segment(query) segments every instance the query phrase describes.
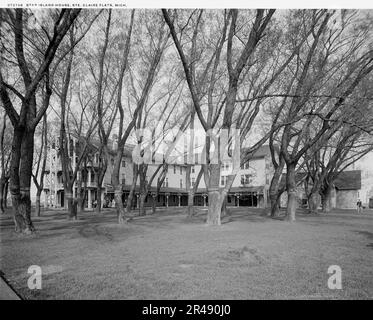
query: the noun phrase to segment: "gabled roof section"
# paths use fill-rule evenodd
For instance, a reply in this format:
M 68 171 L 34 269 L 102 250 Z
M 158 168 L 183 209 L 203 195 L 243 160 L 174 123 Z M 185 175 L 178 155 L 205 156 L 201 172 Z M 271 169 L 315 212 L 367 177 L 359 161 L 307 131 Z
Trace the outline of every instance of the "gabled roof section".
M 250 154 L 249 160 L 250 159 L 256 159 L 263 158 L 267 156 L 271 156 L 270 148 L 269 145 L 263 145 L 259 147 L 254 153 Z M 249 149 L 247 148 L 242 148 L 242 152 L 244 152 Z
M 335 187 L 339 190 L 357 190 L 361 189 L 361 170 L 351 170 L 349 171 L 345 171 L 340 173 L 334 183 Z

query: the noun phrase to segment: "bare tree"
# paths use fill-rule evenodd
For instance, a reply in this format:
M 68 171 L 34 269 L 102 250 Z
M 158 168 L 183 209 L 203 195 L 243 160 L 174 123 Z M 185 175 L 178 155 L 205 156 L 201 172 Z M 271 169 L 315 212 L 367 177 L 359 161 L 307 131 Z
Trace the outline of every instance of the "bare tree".
M 280 154 L 286 165 L 286 188 L 288 196 L 287 217 L 289 221 L 295 221 L 296 199 L 296 168 L 299 161 L 306 151 L 317 143 L 321 139 L 325 139 L 336 131 L 349 114 L 341 110 L 346 102 L 354 92 L 360 83 L 373 69 L 372 61 L 369 52 L 358 55 L 361 51 L 363 31 L 361 32 L 352 44 L 347 45 L 343 31 L 331 27 L 329 21 L 334 12 L 324 12 L 322 22 L 314 32 L 309 47 L 304 51 L 299 53 L 294 67 L 296 80 L 292 84 L 291 94 L 286 97 L 287 105 L 283 110 L 285 117 L 285 125 L 281 135 Z M 345 47 L 345 51 L 340 50 Z
M 331 195 L 334 182 L 340 173 L 367 154 L 373 149 L 373 144 L 371 136 L 355 126 L 349 124 L 345 124 L 325 142 L 322 141 L 317 144 L 322 143 L 322 147 L 316 145 L 308 150 L 305 156 L 307 168 L 307 178 L 305 182 L 305 192 L 307 196 L 309 209 L 310 213 L 316 213 L 320 195 L 323 212 L 329 212 L 331 208 Z
M 0 78 L 0 93 L 3 105 L 12 123 L 14 129 L 10 178 L 10 190 L 12 198 L 15 227 L 15 231 L 29 233 L 35 230 L 31 220 L 31 211 L 30 188 L 32 172 L 34 137 L 35 128 L 43 116 L 49 104 L 49 99 L 37 110 L 36 94 L 39 84 L 45 83 L 47 95 L 52 94 L 49 85 L 49 69 L 58 48 L 65 35 L 79 14 L 81 9 L 72 10 L 67 9 L 51 11 L 52 24 L 49 29 L 46 25 L 43 29 L 47 36 L 45 41 L 47 45 L 41 49 L 42 58 L 41 63 L 35 70 L 35 60 L 25 55 L 25 44 L 27 40 L 27 32 L 25 35 L 25 27 L 24 10 L 20 9 L 2 11 L 3 22 L 1 26 L 4 35 L 4 25 L 9 26 L 8 34 L 14 41 L 14 49 L 9 60 L 16 58 L 16 66 L 23 79 L 22 88 L 18 90 L 9 84 L 4 77 L 4 63 L 2 67 Z M 18 98 L 20 106 L 18 113 L 9 94 L 10 92 Z
M 37 155 L 35 172 L 32 173 L 32 178 L 37 190 L 36 195 L 35 211 L 35 215 L 39 217 L 40 215 L 41 206 L 40 201 L 41 195 L 44 189 L 44 178 L 46 170 L 47 159 L 48 151 L 48 136 L 47 113 L 44 113 L 41 131 L 40 135 L 41 139 L 39 150 L 35 150 Z
M 6 114 L 2 114 L 2 121 L 0 131 L 0 159 L 1 163 L 0 182 L 0 212 L 4 213 L 7 206 L 7 197 L 8 189 L 7 191 L 8 186 L 10 171 L 11 147 L 11 128 L 7 124 L 8 120 Z
M 225 11 L 223 19 L 223 27 L 218 38 L 219 39 L 211 58 L 211 70 L 207 69 L 205 73 L 210 72 L 210 86 L 208 89 L 208 109 L 207 118 L 203 114 L 202 105 L 199 96 L 200 90 L 195 80 L 194 67 L 194 63 L 187 62 L 187 58 L 176 31 L 174 23 L 175 15 L 171 17 L 170 12 L 162 9 L 165 20 L 169 26 L 176 47 L 181 60 L 195 110 L 202 126 L 206 132 L 210 132 L 215 126 L 220 114 L 224 115 L 219 128 L 230 131 L 232 125 L 236 121 L 233 117 L 240 83 L 242 83 L 243 71 L 246 65 L 249 65 L 246 70 L 250 68 L 250 60 L 257 48 L 266 28 L 274 14 L 274 10 L 264 11 L 266 10 L 257 10 L 251 29 L 244 29 L 250 35 L 242 43 L 241 49 L 234 45 L 239 11 L 235 10 Z M 220 171 L 221 163 L 214 163 L 210 162 L 210 148 L 211 144 L 210 137 L 206 137 L 206 166 L 204 166 L 204 174 L 207 185 L 209 197 L 209 208 L 207 216 L 207 224 L 212 225 L 220 225 L 220 216 L 222 207 L 229 189 L 232 184 L 238 170 L 236 167 L 234 171 L 228 178 L 227 186 L 219 191 L 220 177 Z M 227 79 L 224 86 L 225 90 L 225 95 L 223 100 L 218 103 L 218 108 L 214 104 L 213 95 L 217 88 L 217 79 L 219 68 L 221 61 L 221 54 L 227 37 L 226 54 Z M 197 17 L 195 30 L 198 30 L 198 24 L 200 23 L 202 12 L 200 11 Z
M 161 59 L 167 45 L 169 34 L 165 29 L 165 24 L 160 18 L 158 13 L 154 13 L 149 20 L 149 13 L 144 12 L 139 16 L 138 29 L 145 28 L 149 36 L 149 43 L 148 52 L 142 52 L 144 44 L 136 45 L 136 52 L 142 60 L 145 65 L 146 69 L 143 69 L 140 65 L 136 67 L 139 71 L 140 78 L 136 85 L 133 73 L 128 78 L 132 90 L 132 94 L 135 101 L 135 108 L 132 115 L 132 119 L 125 128 L 124 123 L 125 115 L 121 99 L 121 90 L 118 90 L 117 105 L 120 115 L 118 141 L 112 176 L 112 182 L 115 192 L 115 198 L 118 214 L 118 222 L 121 223 L 128 221 L 125 217 L 125 213 L 122 201 L 122 189 L 119 180 L 119 171 L 125 145 L 130 135 L 132 129 L 136 127 L 138 131 L 136 135 L 137 143 L 140 144 L 144 141 L 140 131 L 146 125 L 150 109 L 154 107 L 154 103 L 147 105 L 154 82 L 159 71 Z M 140 179 L 140 188 L 145 192 L 147 188 L 145 180 L 146 176 L 147 166 L 143 164 L 139 164 L 138 168 L 134 163 L 134 172 L 133 183 L 136 183 L 138 175 Z M 122 82 L 127 63 L 130 40 L 134 16 L 134 12 L 132 12 L 131 23 L 126 42 L 126 58 L 122 63 L 121 76 Z M 127 209 L 130 209 L 133 193 L 131 189 L 128 200 Z M 134 69 L 131 73 L 135 72 L 135 67 Z

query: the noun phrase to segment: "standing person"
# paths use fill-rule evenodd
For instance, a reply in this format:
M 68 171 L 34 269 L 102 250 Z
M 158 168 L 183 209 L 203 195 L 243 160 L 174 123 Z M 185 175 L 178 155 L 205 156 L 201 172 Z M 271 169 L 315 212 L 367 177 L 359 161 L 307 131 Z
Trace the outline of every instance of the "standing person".
M 357 212 L 359 215 L 362 211 L 362 203 L 360 199 L 358 199 L 357 204 Z

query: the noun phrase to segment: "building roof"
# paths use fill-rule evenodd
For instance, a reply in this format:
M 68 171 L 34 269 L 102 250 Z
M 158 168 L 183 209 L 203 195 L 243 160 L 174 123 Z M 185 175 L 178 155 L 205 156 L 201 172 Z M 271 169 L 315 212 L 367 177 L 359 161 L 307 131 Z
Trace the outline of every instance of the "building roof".
M 335 187 L 340 190 L 357 190 L 361 189 L 361 170 L 352 170 L 350 171 L 344 171 L 340 173 L 334 183 Z
M 160 188 L 160 192 L 163 193 L 187 193 L 186 188 L 162 187 Z M 114 191 L 114 189 L 112 185 L 110 184 L 105 184 L 105 187 L 108 193 L 113 193 Z M 130 185 L 124 185 L 123 187 L 122 185 L 122 190 L 125 191 L 129 192 L 130 191 L 132 186 Z M 148 190 L 149 193 L 156 192 L 157 188 L 155 186 L 151 186 Z M 136 185 L 134 189 L 134 192 L 137 193 L 140 191 L 140 186 L 138 185 Z
M 267 156 L 271 156 L 270 148 L 269 145 L 261 145 L 256 151 L 250 155 L 249 159 L 252 159 L 263 158 Z M 244 152 L 249 149 L 247 148 L 242 148 L 242 152 Z
M 251 192 L 261 194 L 263 194 L 264 187 L 262 186 L 249 186 L 247 187 L 231 187 L 229 193 L 242 193 Z
M 238 193 L 243 194 L 249 192 L 251 192 L 259 194 L 263 194 L 264 187 L 260 186 L 252 186 L 250 187 L 233 187 L 229 190 L 229 194 L 233 194 Z M 162 186 L 160 189 L 160 193 L 185 194 L 188 192 L 186 188 L 164 187 Z M 196 195 L 201 194 L 207 194 L 208 192 L 207 188 L 198 188 L 195 193 Z M 105 184 L 106 189 L 108 193 L 113 193 L 114 189 L 111 184 Z M 132 186 L 128 185 L 124 185 L 121 190 L 129 192 Z M 155 186 L 151 186 L 148 191 L 149 193 L 156 192 L 156 188 Z M 140 190 L 140 186 L 136 185 L 133 192 L 138 193 Z

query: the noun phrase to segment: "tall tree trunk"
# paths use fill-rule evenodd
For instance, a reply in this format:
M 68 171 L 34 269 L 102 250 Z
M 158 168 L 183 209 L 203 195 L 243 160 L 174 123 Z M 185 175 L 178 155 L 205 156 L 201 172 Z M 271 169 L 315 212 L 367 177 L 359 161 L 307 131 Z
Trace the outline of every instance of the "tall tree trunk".
M 307 197 L 309 213 L 317 213 L 318 203 L 318 193 L 312 190 L 310 194 Z
M 223 202 L 221 212 L 221 216 L 222 218 L 230 214 L 229 213 L 229 212 L 227 208 L 227 196 L 225 196 Z
M 158 194 L 155 194 L 155 196 L 152 196 L 152 213 L 155 214 L 156 212 L 156 203 Z
M 127 213 L 129 213 L 131 212 L 133 199 L 134 193 L 136 187 L 138 172 L 138 167 L 134 162 L 133 167 L 133 177 L 131 186 L 127 201 L 127 205 L 126 210 L 127 208 Z
M 288 163 L 287 166 L 287 172 L 286 181 L 288 197 L 287 210 L 287 220 L 292 222 L 295 221 L 295 216 L 297 205 L 297 191 L 296 186 L 295 167 L 295 163 Z
M 80 171 L 80 177 L 77 181 L 76 186 L 77 184 L 77 193 L 76 191 L 77 197 L 77 212 L 79 213 L 83 211 L 82 208 L 83 197 L 82 190 L 82 171 Z
M 191 189 L 190 184 L 190 179 L 189 177 L 189 182 L 188 184 L 188 179 L 186 184 L 188 192 L 188 217 L 191 217 L 195 215 L 194 204 L 194 196 L 196 193 L 201 179 L 204 172 L 202 166 L 197 176 L 197 178 L 193 187 Z
M 207 222 L 206 220 L 207 225 L 221 225 L 221 210 L 224 199 L 222 199 L 219 189 L 220 177 L 220 164 L 210 164 L 210 175 L 208 193 L 208 205 Z
M 116 206 L 118 222 L 120 225 L 128 221 L 125 217 L 126 214 L 122 199 L 122 185 L 120 184 L 119 177 L 119 168 L 121 161 L 121 159 L 118 163 L 117 160 L 114 168 L 111 179 L 114 190 L 114 200 L 116 204 Z M 119 166 L 116 168 L 117 164 Z M 122 158 L 121 156 L 120 159 Z
M 82 197 L 81 204 L 81 211 L 83 212 L 85 210 L 85 206 L 86 194 L 88 189 L 87 188 L 87 176 L 85 176 L 85 180 L 84 178 L 83 183 Z M 85 175 L 87 171 L 85 169 Z M 82 174 L 82 178 L 83 180 L 83 176 Z
M 5 183 L 3 197 L 3 205 L 4 209 L 7 209 L 8 207 L 8 194 L 9 180 L 7 179 Z
M 195 215 L 194 204 L 194 192 L 193 188 L 189 188 L 188 193 L 188 198 L 187 215 L 189 217 L 191 217 Z
M 73 191 L 72 189 L 73 187 L 69 185 L 70 186 L 68 186 L 64 188 L 65 192 L 64 194 L 67 202 L 68 216 L 69 219 L 73 220 L 77 220 L 77 202 L 73 197 Z
M 97 178 L 97 205 L 95 209 L 96 213 L 101 213 L 102 205 L 102 198 L 101 200 L 102 194 L 102 186 L 105 175 L 107 169 L 107 165 L 105 164 L 103 164 L 102 168 L 101 165 L 99 169 L 96 174 Z M 118 176 L 118 180 L 119 182 L 119 178 Z
M 331 211 L 331 206 L 332 208 L 331 202 L 331 198 L 332 188 L 329 184 L 327 187 L 323 188 L 323 189 L 321 192 L 322 211 L 322 212 L 327 213 Z
M 135 186 L 131 186 L 131 188 L 127 199 L 127 203 L 126 207 L 127 213 L 130 213 L 132 209 L 132 205 L 134 194 Z
M 123 152 L 123 147 L 122 145 L 118 145 L 117 152 L 115 159 L 114 165 L 111 176 L 111 182 L 114 189 L 114 199 L 116 206 L 118 222 L 120 224 L 126 222 L 125 215 L 126 214 L 122 199 L 122 186 L 119 179 L 120 170 L 121 162 L 122 164 Z
M 12 149 L 12 156 L 10 178 L 10 187 L 15 227 L 15 232 L 30 233 L 35 231 L 31 218 L 31 208 L 30 189 L 32 172 L 34 143 L 33 139 L 34 135 L 34 130 L 30 130 L 25 127 L 16 126 L 14 130 Z
M 102 203 L 102 189 L 101 185 L 97 184 L 96 195 L 97 197 L 95 211 L 97 213 L 101 213 Z
M 146 197 L 147 196 L 146 193 L 142 192 L 140 194 L 139 205 L 140 211 L 139 209 L 139 214 L 142 216 L 146 215 L 145 203 Z
M 195 160 L 193 156 L 194 156 L 194 124 L 195 112 L 193 108 L 191 108 L 191 113 L 190 118 L 191 120 L 189 125 L 190 131 L 190 135 L 189 148 L 187 156 L 188 160 L 187 162 L 188 164 L 186 168 L 186 188 L 188 192 L 188 196 L 187 215 L 189 218 L 195 215 L 194 204 L 195 187 L 191 185 L 191 174 L 192 164 Z
M 279 189 L 283 170 L 285 163 L 283 159 L 280 159 L 280 161 L 278 165 L 275 170 L 274 174 L 272 178 L 269 190 L 269 194 L 271 206 L 271 214 L 270 212 L 271 217 L 278 217 L 280 214 L 280 202 L 281 196 L 280 191 Z
M 0 213 L 3 214 L 5 212 L 4 201 L 5 182 L 5 180 L 2 176 L 0 179 Z
M 40 213 L 41 209 L 40 201 L 42 190 L 43 189 L 38 189 L 36 195 L 35 211 L 35 215 L 38 217 L 42 216 L 41 215 L 41 211 Z
M 280 214 L 280 199 L 281 197 L 279 195 L 279 180 L 274 182 L 275 176 L 272 180 L 269 191 L 269 194 L 271 206 L 271 214 L 270 212 L 271 217 L 278 217 Z
M 277 193 L 273 194 L 270 194 L 271 210 L 271 217 L 276 217 L 280 216 L 280 204 L 281 196 Z
M 139 177 L 140 183 L 139 187 L 140 189 L 139 208 L 139 215 L 144 216 L 142 215 L 146 215 L 145 204 L 145 202 L 148 191 L 147 185 L 148 183 L 146 180 L 147 168 L 149 167 L 145 164 L 140 164 L 139 169 Z
M 191 166 L 189 163 L 186 168 L 186 189 L 188 194 L 187 213 L 187 217 L 192 217 L 194 214 L 194 191 L 192 187 L 191 189 Z

